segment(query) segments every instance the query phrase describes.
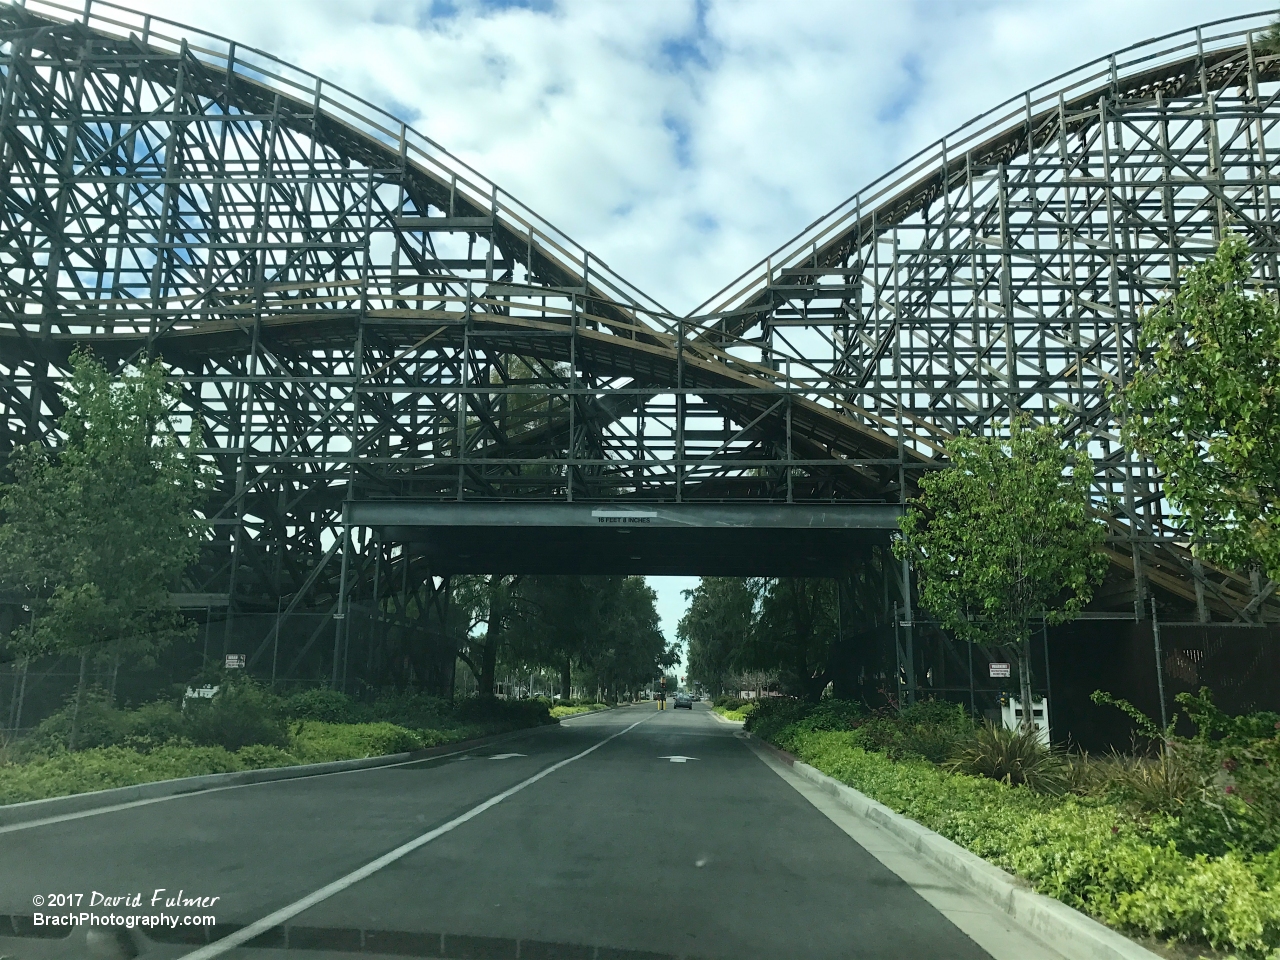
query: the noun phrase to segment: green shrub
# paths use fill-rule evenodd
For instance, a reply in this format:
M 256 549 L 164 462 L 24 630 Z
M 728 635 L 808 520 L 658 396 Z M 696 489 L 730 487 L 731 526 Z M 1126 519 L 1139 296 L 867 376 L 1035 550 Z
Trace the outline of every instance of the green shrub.
M 606 707 L 607 705 L 596 701 L 595 698 L 581 697 L 583 698 L 561 698 L 554 700 L 554 707 L 594 707 L 598 709 Z
M 966 741 L 960 744 L 953 766 L 959 771 L 1000 781 L 1013 786 L 1024 785 L 1038 792 L 1055 794 L 1064 792 L 1070 784 L 1069 770 L 1064 755 L 1040 743 L 1035 731 L 1013 730 L 988 722 L 975 729 Z
M 918 702 L 902 709 L 897 718 L 902 724 L 913 725 L 930 725 L 953 726 L 964 728 L 971 726 L 970 718 L 962 705 L 932 698 Z
M 874 717 L 853 731 L 853 743 L 872 753 L 882 753 L 897 757 L 900 753 L 899 746 L 902 742 L 902 730 L 890 717 Z M 802 727 L 796 726 L 796 733 L 802 732 Z
M 746 700 L 726 694 L 722 694 L 712 701 L 712 707 L 718 707 L 732 713 L 738 713 L 742 710 L 747 709 L 753 710 L 763 703 L 771 703 L 775 700 L 784 700 L 791 701 L 791 698 L 772 698 L 768 696 L 758 699 L 753 698 Z
M 81 706 L 81 749 L 69 753 L 70 704 L 48 718 L 27 741 L 0 745 L 0 804 L 37 799 L 186 776 L 392 754 L 484 736 L 520 727 L 553 722 L 547 700 L 463 702 L 456 708 L 440 699 L 412 694 L 394 694 L 364 706 L 331 691 L 310 691 L 283 701 L 250 680 L 239 678 L 224 685 L 215 698 L 187 700 L 184 710 L 162 700 L 131 710 L 118 710 L 100 690 L 90 691 Z M 287 710 L 302 714 L 403 716 L 409 724 L 386 722 L 340 723 L 309 719 L 285 720 Z
M 566 704 L 562 701 L 558 701 L 556 706 L 550 708 L 550 716 L 554 719 L 558 719 L 606 709 L 606 704 L 590 702 L 585 701 L 577 704 Z
M 750 700 L 746 701 L 728 701 L 740 705 L 735 709 L 728 706 L 713 706 L 713 710 L 719 715 L 730 721 L 741 722 L 748 721 L 757 708 L 761 701 Z
M 1134 771 L 1121 771 L 1114 785 L 1118 795 L 1140 809 L 1156 807 L 1177 813 L 1170 835 L 1182 851 L 1220 857 L 1231 851 L 1247 855 L 1268 852 L 1280 846 L 1280 728 L 1270 712 L 1231 717 L 1219 710 L 1205 687 L 1197 695 L 1179 694 L 1178 705 L 1197 730 L 1192 738 L 1176 737 L 1173 724 L 1163 731 L 1130 703 L 1097 690 L 1093 695 L 1094 702 L 1114 706 L 1130 716 L 1161 756 L 1158 762 L 1140 765 Z
M 60 753 L 26 763 L 0 768 L 0 803 L 5 804 L 94 791 L 154 781 L 216 773 L 231 772 L 242 768 L 235 756 L 220 747 L 170 747 L 156 749 L 146 753 L 120 747 L 106 747 Z
M 290 753 L 307 763 L 322 762 L 380 756 L 417 750 L 429 745 L 427 739 L 417 732 L 386 722 L 359 724 L 334 724 L 317 721 L 298 721 L 293 724 L 290 740 Z
M 1246 745 L 1255 741 L 1275 738 L 1280 732 L 1280 714 L 1268 711 L 1229 717 L 1212 702 L 1212 697 L 1208 688 L 1201 687 L 1198 694 L 1181 693 L 1175 698 L 1182 711 L 1196 728 L 1195 740 L 1214 741 L 1230 746 Z M 1116 706 L 1120 706 L 1122 701 L 1109 700 Z
M 1124 754 L 1115 751 L 1101 758 L 1082 756 L 1069 759 L 1067 772 L 1070 788 L 1077 793 L 1099 796 L 1119 803 L 1138 814 L 1178 815 L 1186 802 L 1207 787 L 1212 776 L 1206 777 L 1203 760 L 1196 751 L 1179 749 L 1172 746 L 1167 749 L 1156 749 L 1151 756 L 1139 752 Z
M 1260 854 L 1280 849 L 1280 737 L 1246 746 L 1225 746 L 1205 751 L 1208 759 L 1200 764 L 1200 782 L 1182 804 L 1171 834 L 1181 850 L 1220 857 L 1230 851 L 1244 854 Z M 1185 744 L 1173 744 L 1170 752 L 1187 749 Z
M 349 696 L 338 691 L 325 689 L 313 689 L 294 694 L 284 700 L 283 713 L 289 719 L 315 720 L 332 723 L 358 723 L 368 721 L 370 711 Z
M 766 739 L 773 739 L 789 729 L 808 731 L 858 731 L 858 743 L 865 749 L 894 756 L 921 756 L 940 762 L 948 758 L 960 740 L 971 733 L 973 726 L 963 707 L 943 701 L 923 701 L 900 712 L 884 711 L 872 713 L 861 702 L 824 698 L 814 704 L 789 698 L 765 698 L 747 724 L 747 729 Z
M 901 726 L 901 738 L 891 752 L 891 756 L 915 756 L 940 764 L 949 761 L 973 735 L 973 725 L 967 722 L 962 724 L 950 723 L 924 723 Z
M 812 705 L 799 700 L 787 697 L 765 698 L 746 720 L 745 729 L 765 739 L 772 739 L 776 734 L 792 724 L 806 717 L 812 709 Z
M 800 723 L 807 729 L 816 730 L 848 730 L 853 729 L 865 722 L 870 714 L 867 709 L 861 702 L 829 698 L 825 698 L 809 708 L 805 717 Z
M 123 711 L 125 732 L 123 745 L 146 752 L 145 751 L 172 744 L 181 745 L 189 742 L 186 718 L 181 710 L 171 702 L 156 701 L 141 706 L 132 711 Z
M 125 715 L 114 706 L 108 694 L 100 688 L 92 687 L 85 691 L 78 713 L 77 734 L 77 750 L 118 745 L 126 737 L 127 727 Z M 74 693 L 66 701 L 63 707 L 42 721 L 22 745 L 23 751 L 31 755 L 45 755 L 69 749 L 73 717 L 76 712 Z
M 254 743 L 284 748 L 288 746 L 288 733 L 280 700 L 260 685 L 247 679 L 223 684 L 218 693 L 210 699 L 194 699 L 187 701 L 185 708 L 185 728 L 191 740 L 198 745 L 220 746 L 232 752 Z
M 516 700 L 471 697 L 456 703 L 452 712 L 460 720 L 471 722 L 485 722 L 516 726 L 537 725 L 553 722 L 550 713 L 550 701 L 543 698 Z
M 393 690 L 382 692 L 368 707 L 368 713 L 363 719 L 369 722 L 388 722 L 411 728 L 439 728 L 458 721 L 453 704 L 446 700 L 428 695 L 406 691 L 402 692 Z
M 297 757 L 277 747 L 260 744 L 251 744 L 237 750 L 235 756 L 245 769 L 257 769 L 297 765 L 299 761 Z

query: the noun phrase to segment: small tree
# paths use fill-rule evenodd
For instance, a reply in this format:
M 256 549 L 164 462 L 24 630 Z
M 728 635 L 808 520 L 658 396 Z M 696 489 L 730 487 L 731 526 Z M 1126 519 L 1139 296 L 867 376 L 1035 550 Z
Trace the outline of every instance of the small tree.
M 1105 533 L 1104 525 L 1090 514 L 1090 486 L 1094 470 L 1084 444 L 1065 441 L 1062 429 L 1015 420 L 1004 438 L 960 437 L 949 446 L 952 468 L 926 474 L 920 479 L 920 493 L 900 521 L 902 536 L 895 543 L 895 553 L 912 558 L 918 577 L 921 604 L 960 639 L 1002 647 L 1018 662 L 1025 727 L 1032 727 L 1029 651 L 1033 620 L 1043 617 L 1052 625 L 1068 621 L 1089 601 L 1108 564 L 1098 550 Z
M 193 512 L 202 483 L 201 467 L 191 450 L 180 445 L 173 424 L 176 395 L 165 383 L 162 363 L 148 362 L 117 379 L 86 351 L 77 350 L 71 357 L 72 377 L 64 396 L 66 409 L 59 423 L 64 442 L 54 451 L 37 443 L 15 449 L 9 460 L 15 480 L 0 493 L 0 581 L 32 596 L 35 616 L 13 639 L 25 655 L 39 653 L 80 654 L 80 670 L 70 741 L 74 749 L 79 709 L 85 694 L 86 663 L 91 654 L 117 667 L 123 656 L 146 662 L 168 643 L 193 631 L 173 605 L 168 593 L 197 555 L 202 527 Z M 198 423 L 191 430 L 191 447 L 200 446 Z
M 1248 243 L 1237 234 L 1228 234 L 1211 259 L 1184 272 L 1177 292 L 1144 318 L 1139 341 L 1145 353 L 1141 366 L 1115 400 L 1125 442 L 1150 457 L 1164 476 L 1164 491 L 1201 554 L 1230 567 L 1260 565 L 1272 579 L 1280 579 L 1280 412 L 1280 308 L 1273 297 L 1247 290 L 1252 270 Z

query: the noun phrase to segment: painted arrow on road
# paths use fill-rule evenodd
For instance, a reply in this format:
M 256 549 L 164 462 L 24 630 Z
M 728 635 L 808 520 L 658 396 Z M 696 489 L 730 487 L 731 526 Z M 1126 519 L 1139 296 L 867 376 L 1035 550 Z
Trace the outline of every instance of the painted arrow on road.
M 691 760 L 695 761 L 699 758 L 680 756 L 664 756 L 657 759 L 665 759 L 675 763 L 684 763 Z
M 488 759 L 495 760 L 501 760 L 519 757 L 525 757 L 526 755 L 519 753 L 502 753 L 504 754 L 491 755 Z

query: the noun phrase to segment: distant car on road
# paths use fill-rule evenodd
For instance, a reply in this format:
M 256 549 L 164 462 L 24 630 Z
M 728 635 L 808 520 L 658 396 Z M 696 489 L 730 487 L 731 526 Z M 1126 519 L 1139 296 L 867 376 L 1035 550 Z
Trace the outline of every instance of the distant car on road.
M 692 709 L 692 699 L 688 694 L 680 693 L 675 696 L 674 703 L 674 708 L 682 708 Z

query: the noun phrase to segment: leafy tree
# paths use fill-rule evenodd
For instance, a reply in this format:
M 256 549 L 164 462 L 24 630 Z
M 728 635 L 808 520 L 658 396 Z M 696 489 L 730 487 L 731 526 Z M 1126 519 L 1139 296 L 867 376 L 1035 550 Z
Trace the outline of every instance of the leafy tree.
M 1150 457 L 1164 476 L 1165 493 L 1203 556 L 1230 567 L 1260 564 L 1271 579 L 1280 579 L 1280 414 L 1280 308 L 1273 296 L 1248 291 L 1252 270 L 1248 243 L 1238 234 L 1227 235 L 1212 258 L 1184 272 L 1177 292 L 1143 319 L 1140 342 L 1145 355 L 1141 366 L 1115 398 L 1125 442 Z
M 624 690 L 635 690 L 645 686 L 678 661 L 678 652 L 674 645 L 669 645 L 661 631 L 656 605 L 656 594 L 642 576 L 595 578 L 594 585 L 600 596 L 602 629 L 584 653 L 583 665 L 614 698 Z
M 1034 426 L 1021 419 L 1012 422 L 1007 437 L 960 437 L 948 449 L 952 467 L 923 475 L 919 494 L 899 523 L 903 534 L 895 543 L 895 553 L 912 558 L 918 577 L 921 604 L 962 640 L 1005 647 L 1018 663 L 1025 725 L 1031 726 L 1029 652 L 1032 620 L 1043 616 L 1053 625 L 1071 620 L 1091 598 L 1106 569 L 1107 560 L 1099 551 L 1106 529 L 1090 512 L 1090 487 L 1094 470 L 1085 445 L 1066 440 L 1060 427 Z
M 676 653 L 668 647 L 660 629 L 655 594 L 642 577 L 461 577 L 454 602 L 470 612 L 467 647 L 459 655 L 475 675 L 482 697 L 492 697 L 499 658 L 533 667 L 549 667 L 560 672 L 562 689 L 568 692 L 574 663 L 589 676 L 591 682 L 615 693 L 622 689 L 639 687 L 658 675 L 659 667 L 676 662 Z
M 684 592 L 690 604 L 679 624 L 679 636 L 689 644 L 689 678 L 719 692 L 733 675 L 748 671 L 776 676 L 783 688 L 808 699 L 817 699 L 831 678 L 830 661 L 838 631 L 837 586 L 835 580 L 819 578 L 779 578 L 755 579 L 704 577 L 693 590 Z
M 598 578 L 574 576 L 533 576 L 526 580 L 521 591 L 523 615 L 514 622 L 511 634 L 512 655 L 526 664 L 554 669 L 560 673 L 561 696 L 569 698 L 571 694 L 573 665 L 582 663 L 596 639 L 607 631 L 606 621 L 611 612 L 600 602 L 610 594 L 596 590 Z
M 203 484 L 203 469 L 191 449 L 200 446 L 199 424 L 192 425 L 189 449 L 180 444 L 173 424 L 178 394 L 166 385 L 164 366 L 158 361 L 145 362 L 116 379 L 88 351 L 78 350 L 71 356 L 72 376 L 64 395 L 65 411 L 58 424 L 64 441 L 55 450 L 34 443 L 13 451 L 9 462 L 15 479 L 0 492 L 0 581 L 31 596 L 35 618 L 13 638 L 22 653 L 80 654 L 80 670 L 73 716 L 77 718 L 85 696 L 86 664 L 91 654 L 117 666 L 122 658 L 147 663 L 167 644 L 194 631 L 172 604 L 169 592 L 197 556 L 202 528 L 194 509 Z M 77 725 L 73 718 L 69 744 L 76 746 Z
M 1267 29 L 1258 37 L 1256 50 L 1264 56 L 1273 56 L 1280 52 L 1280 19 L 1272 22 Z
M 456 582 L 452 601 L 466 619 L 462 633 L 467 638 L 465 646 L 458 655 L 471 671 L 478 685 L 478 696 L 483 699 L 493 699 L 495 690 L 496 672 L 500 649 L 507 640 L 507 631 L 518 614 L 518 599 L 522 576 L 461 576 Z M 475 633 L 482 625 L 484 631 Z
M 752 631 L 758 597 L 753 581 L 735 577 L 702 577 L 695 588 L 682 592 L 689 604 L 677 627 L 677 636 L 688 645 L 688 672 L 691 682 L 700 683 L 715 693 L 721 692 L 726 679 L 738 665 Z
M 741 666 L 758 670 L 778 669 L 782 686 L 808 700 L 817 701 L 829 681 L 828 662 L 838 631 L 837 593 L 835 580 L 819 578 L 779 578 L 766 581 L 762 588 L 758 618 L 740 662 Z

